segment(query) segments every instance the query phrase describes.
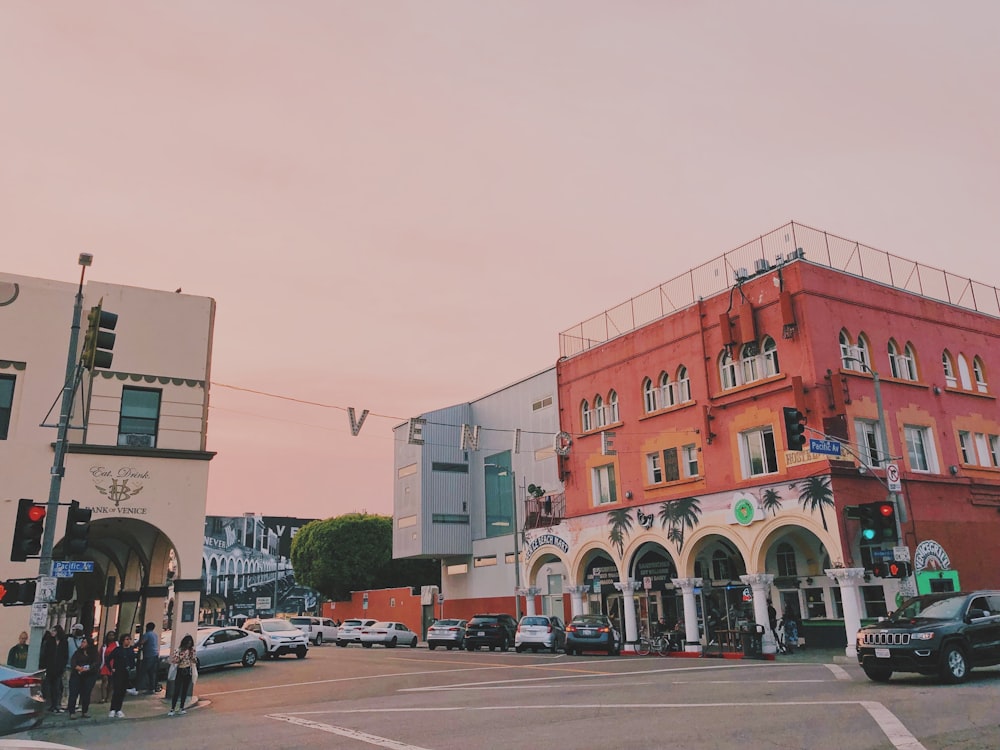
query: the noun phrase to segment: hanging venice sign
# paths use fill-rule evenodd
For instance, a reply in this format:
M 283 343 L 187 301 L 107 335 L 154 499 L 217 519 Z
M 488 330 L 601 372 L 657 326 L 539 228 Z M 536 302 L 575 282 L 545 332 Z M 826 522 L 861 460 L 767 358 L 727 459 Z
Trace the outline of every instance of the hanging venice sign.
M 555 546 L 565 554 L 569 553 L 569 546 L 567 542 L 559 536 L 552 534 L 542 534 L 529 541 L 525 548 L 525 558 L 528 559 L 541 547 L 547 545 Z

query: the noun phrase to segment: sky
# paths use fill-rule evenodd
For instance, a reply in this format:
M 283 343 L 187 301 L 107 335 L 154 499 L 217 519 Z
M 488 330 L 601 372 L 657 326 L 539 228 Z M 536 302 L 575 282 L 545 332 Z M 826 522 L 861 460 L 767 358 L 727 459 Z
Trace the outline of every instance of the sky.
M 1000 5 L 993 0 L 945 4 L 922 0 L 718 3 L 477 0 L 404 2 L 204 0 L 64 3 L 8 0 L 0 5 L 0 265 L 6 272 L 76 283 L 78 253 L 93 253 L 92 280 L 213 297 L 217 302 L 208 447 L 218 453 L 210 468 L 208 512 L 325 518 L 355 511 L 392 514 L 393 426 L 421 412 L 475 399 L 554 365 L 559 356 L 559 332 L 792 220 L 994 286 L 1000 285 L 996 216 L 1000 185 Z M 346 408 L 371 411 L 358 436 L 352 436 Z

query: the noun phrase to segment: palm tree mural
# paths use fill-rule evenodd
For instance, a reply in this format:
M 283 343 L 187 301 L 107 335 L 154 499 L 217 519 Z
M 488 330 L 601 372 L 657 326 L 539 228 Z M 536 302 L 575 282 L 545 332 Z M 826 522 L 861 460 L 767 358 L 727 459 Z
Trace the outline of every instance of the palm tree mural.
M 623 554 L 624 545 L 626 536 L 630 535 L 632 523 L 633 519 L 629 509 L 622 508 L 608 512 L 608 521 L 611 528 L 609 534 L 609 542 L 618 549 L 620 558 Z
M 667 539 L 675 544 L 678 554 L 683 550 L 685 528 L 693 529 L 697 526 L 701 513 L 700 502 L 695 496 L 662 502 L 658 515 L 661 523 L 661 527 L 667 529 Z
M 773 488 L 769 488 L 761 494 L 760 501 L 761 508 L 765 512 L 771 512 L 775 517 L 782 506 L 782 499 L 778 491 Z
M 827 524 L 824 513 L 824 506 L 834 508 L 833 494 L 827 476 L 813 476 L 788 485 L 790 489 L 799 491 L 799 500 L 803 509 L 812 512 L 819 510 L 824 530 L 828 530 Z

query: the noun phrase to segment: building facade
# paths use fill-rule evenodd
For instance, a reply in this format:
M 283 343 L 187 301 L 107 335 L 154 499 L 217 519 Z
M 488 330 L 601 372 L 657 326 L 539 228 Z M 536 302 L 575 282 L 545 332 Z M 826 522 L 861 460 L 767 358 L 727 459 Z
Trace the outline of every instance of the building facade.
M 118 314 L 112 367 L 79 371 L 69 425 L 58 514 L 47 514 L 45 524 L 55 524 L 53 560 L 67 560 L 63 539 L 67 506 L 72 499 L 92 512 L 87 550 L 71 560 L 93 565 L 93 572 L 78 573 L 42 607 L 14 606 L 0 610 L 0 637 L 11 643 L 37 616 L 43 626 L 80 621 L 94 630 L 126 629 L 150 620 L 162 627 L 174 620 L 177 629 L 193 633 L 199 619 L 204 522 L 210 461 L 214 454 L 207 449 L 208 408 L 215 301 L 208 298 L 81 280 L 79 285 L 0 273 L 0 463 L 3 479 L 0 526 L 12 530 L 19 497 L 48 503 L 60 405 L 67 373 L 68 347 L 77 295 L 82 299 L 82 329 L 87 328 L 87 311 L 103 300 L 103 309 Z M 2 579 L 35 578 L 39 573 L 38 559 L 10 563 L 5 549 L 0 571 Z M 85 336 L 78 335 L 78 350 Z

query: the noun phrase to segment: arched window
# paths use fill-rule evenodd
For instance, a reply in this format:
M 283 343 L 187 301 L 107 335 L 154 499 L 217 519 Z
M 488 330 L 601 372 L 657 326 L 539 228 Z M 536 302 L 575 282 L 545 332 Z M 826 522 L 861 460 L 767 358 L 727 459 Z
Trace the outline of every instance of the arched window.
M 743 383 L 751 383 L 761 378 L 759 363 L 759 348 L 755 341 L 754 343 L 745 344 L 741 349 L 740 356 L 740 368 L 742 372 L 742 379 Z
M 988 392 L 988 387 L 985 375 L 985 366 L 982 360 L 978 355 L 973 360 L 973 372 L 976 384 L 977 390 L 984 393 Z
M 592 414 L 589 407 L 589 403 L 585 400 L 581 403 L 581 417 L 582 429 L 585 433 L 592 429 Z
M 942 354 L 942 364 L 946 385 L 948 387 L 956 387 L 957 381 L 955 374 L 955 369 L 951 354 L 948 350 L 944 350 Z
M 644 409 L 647 414 L 657 410 L 657 391 L 654 387 L 652 380 L 647 376 L 643 381 L 643 395 Z
M 593 410 L 594 416 L 594 427 L 599 428 L 605 426 L 607 423 L 607 416 L 605 411 L 603 398 L 599 395 L 596 395 L 594 401 L 594 406 Z
M 967 360 L 963 354 L 959 354 L 957 358 L 959 377 L 961 387 L 967 390 L 971 390 L 972 386 L 970 372 Z
M 841 330 L 839 339 L 842 363 L 843 368 L 861 372 L 865 371 L 870 365 L 870 360 L 867 342 L 863 334 L 859 334 L 858 339 L 856 344 L 852 344 L 850 337 L 846 330 Z
M 674 384 L 670 381 L 670 377 L 668 373 L 662 372 L 660 376 L 660 382 L 661 402 L 665 408 L 676 404 L 676 396 Z
M 677 394 L 678 402 L 683 403 L 691 401 L 691 396 L 690 381 L 686 367 L 682 365 L 677 369 Z
M 857 367 L 855 368 L 864 371 L 868 368 L 870 370 L 871 363 L 870 344 L 866 335 L 863 332 L 859 333 L 855 349 L 856 349 L 858 358 L 864 363 L 865 367 Z
M 768 336 L 763 339 L 761 348 L 763 364 L 764 377 L 769 377 L 780 373 L 776 343 L 772 337 Z
M 731 572 L 732 569 L 729 558 L 723 550 L 718 549 L 713 552 L 712 559 L 712 566 L 713 578 L 716 580 L 727 580 L 732 577 Z
M 839 335 L 839 341 L 842 363 L 842 367 L 846 369 L 854 369 L 857 365 L 849 359 L 854 356 L 852 352 L 853 345 L 847 331 L 842 329 Z
M 607 409 L 608 415 L 608 423 L 613 424 L 619 422 L 619 410 L 618 397 L 615 390 L 611 390 L 608 395 L 608 404 Z
M 786 542 L 781 542 L 776 549 L 776 560 L 778 575 L 784 577 L 790 577 L 797 576 L 797 566 L 795 553 L 793 547 Z
M 902 350 L 894 339 L 890 339 L 887 347 L 891 372 L 893 377 L 906 380 L 916 380 L 916 367 L 912 345 L 908 343 Z
M 721 354 L 719 362 L 721 381 L 723 389 L 731 389 L 741 384 L 738 377 L 736 364 L 732 358 L 729 350 L 727 347 Z

